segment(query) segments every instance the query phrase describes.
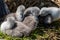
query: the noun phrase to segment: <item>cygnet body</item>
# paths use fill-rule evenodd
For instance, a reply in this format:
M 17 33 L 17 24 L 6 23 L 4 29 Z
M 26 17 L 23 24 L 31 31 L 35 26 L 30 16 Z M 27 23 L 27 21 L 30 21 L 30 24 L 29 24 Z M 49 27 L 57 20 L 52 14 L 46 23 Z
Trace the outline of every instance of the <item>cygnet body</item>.
M 8 16 L 7 21 L 3 22 L 1 25 L 1 32 L 2 32 L 8 35 L 18 37 L 22 37 L 24 35 L 25 36 L 29 36 L 29 35 L 33 29 L 31 28 L 35 26 L 32 26 L 35 24 L 32 25 L 29 23 L 31 26 L 29 28 L 29 26 L 24 24 L 24 23 L 17 21 L 15 21 L 14 17 L 9 17 Z M 7 24 L 8 24 L 8 25 L 7 26 Z
M 37 17 L 33 16 L 27 16 L 27 18 L 26 16 L 23 22 L 23 23 L 33 30 L 36 29 L 37 23 L 38 25 L 38 21 Z
M 22 37 L 24 35 L 25 36 L 29 36 L 29 35 L 31 32 L 32 31 L 31 28 L 30 28 L 24 24 L 20 22 L 16 21 L 16 27 L 12 29 L 6 30 L 6 34 L 12 36 L 18 37 Z

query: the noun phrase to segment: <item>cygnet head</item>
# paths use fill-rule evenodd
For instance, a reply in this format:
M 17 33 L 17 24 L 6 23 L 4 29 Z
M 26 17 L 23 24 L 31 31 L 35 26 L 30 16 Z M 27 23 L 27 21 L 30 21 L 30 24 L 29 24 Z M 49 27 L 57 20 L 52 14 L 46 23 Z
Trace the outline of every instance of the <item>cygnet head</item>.
M 48 14 L 48 10 L 47 7 L 43 7 L 42 9 L 41 7 L 40 13 L 39 11 L 40 16 L 46 16 Z
M 52 14 L 53 15 L 58 12 L 58 9 L 60 8 L 54 7 L 45 7 L 41 8 L 39 15 L 40 14 L 42 16 L 46 16 L 48 14 Z
M 37 16 L 39 15 L 40 9 L 37 7 L 31 7 L 27 8 L 24 12 L 25 17 L 26 16 L 30 15 Z
M 18 21 L 22 21 L 24 17 L 24 15 L 23 15 L 25 10 L 25 6 L 23 5 L 19 5 L 21 6 L 18 6 L 16 13 L 16 18 Z
M 40 12 L 40 16 L 47 16 L 43 18 L 45 18 L 44 21 L 44 22 L 49 24 L 53 22 L 53 21 L 57 21 L 59 18 L 60 13 L 59 12 L 59 8 L 55 7 L 45 7 L 41 8 Z
M 14 17 L 8 17 L 6 22 L 5 20 L 1 25 L 1 31 L 5 33 L 5 32 L 7 29 L 11 29 L 14 25 L 15 21 Z
M 13 17 L 9 17 L 8 16 L 7 21 L 12 22 L 16 21 L 15 20 L 15 18 Z
M 43 19 L 42 17 L 44 24 L 51 24 L 52 20 L 52 17 L 50 9 L 47 8 L 49 7 L 45 7 L 41 8 L 39 15 L 40 13 L 40 16 L 44 17 Z
M 17 8 L 17 12 L 16 10 L 17 13 L 21 11 L 23 12 L 25 10 L 25 6 L 23 5 L 19 5 Z

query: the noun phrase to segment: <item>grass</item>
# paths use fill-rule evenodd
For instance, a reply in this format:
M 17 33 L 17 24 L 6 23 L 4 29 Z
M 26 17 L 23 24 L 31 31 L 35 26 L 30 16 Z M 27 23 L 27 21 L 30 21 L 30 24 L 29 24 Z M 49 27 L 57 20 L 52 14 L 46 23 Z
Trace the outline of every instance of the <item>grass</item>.
M 46 28 L 43 24 L 43 26 L 39 25 L 39 27 L 31 33 L 31 35 L 27 37 L 17 38 L 19 37 L 12 37 L 2 33 L 1 31 L 0 34 L 0 39 L 11 40 L 58 40 L 59 39 L 60 40 L 60 26 L 59 28 L 60 24 L 59 22 L 57 22 L 52 24 L 55 26 L 51 28 L 50 27 Z

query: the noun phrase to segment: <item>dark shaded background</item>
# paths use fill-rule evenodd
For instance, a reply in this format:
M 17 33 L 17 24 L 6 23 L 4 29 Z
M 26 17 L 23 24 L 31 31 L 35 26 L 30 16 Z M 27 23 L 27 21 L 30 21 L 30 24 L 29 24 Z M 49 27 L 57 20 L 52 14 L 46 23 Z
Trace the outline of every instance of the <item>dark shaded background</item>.
M 59 6 L 50 0 L 5 0 L 5 1 L 9 8 L 11 12 L 15 12 L 18 6 L 22 4 L 26 6 L 26 8 L 32 6 L 38 6 L 40 8 L 44 7 L 48 7 L 53 6 L 57 7 Z

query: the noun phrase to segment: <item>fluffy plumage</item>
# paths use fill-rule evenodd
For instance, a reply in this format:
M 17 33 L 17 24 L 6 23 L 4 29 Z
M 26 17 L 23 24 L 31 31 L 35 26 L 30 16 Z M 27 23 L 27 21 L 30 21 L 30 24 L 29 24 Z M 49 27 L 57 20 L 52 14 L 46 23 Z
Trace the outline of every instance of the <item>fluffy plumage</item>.
M 24 16 L 23 16 L 25 8 L 25 6 L 23 5 L 21 5 L 17 7 L 16 13 L 11 13 L 7 15 L 5 21 L 8 17 L 12 17 L 11 16 L 15 18 L 16 20 L 21 22 L 23 20 Z
M 15 21 L 14 23 L 15 19 L 12 17 L 8 17 L 6 22 L 5 20 L 1 25 L 1 31 L 4 32 L 8 29 L 11 29 L 14 25 Z
M 42 9 L 41 7 L 40 14 L 42 16 L 48 16 L 45 18 L 45 22 L 48 23 L 52 23 L 54 21 L 58 21 L 56 20 L 60 19 L 60 8 L 54 7 L 43 7 Z
M 19 5 L 21 6 L 18 6 L 16 13 L 16 18 L 18 21 L 22 21 L 24 17 L 25 6 L 23 5 Z
M 29 36 L 32 30 L 33 31 L 34 29 L 36 29 L 37 21 L 34 16 L 29 16 L 25 18 L 25 20 L 23 22 L 15 21 L 14 17 L 9 17 L 7 18 L 7 21 L 5 21 L 1 24 L 1 30 L 4 33 L 11 36 L 22 37 L 24 35 L 24 36 Z M 28 22 L 26 21 L 29 18 Z M 25 23 L 25 22 L 27 22 Z M 28 24 L 27 24 L 28 23 Z
M 23 22 L 24 24 L 33 30 L 36 29 L 38 23 L 38 19 L 34 16 L 29 16 L 25 17 L 25 18 Z
M 26 16 L 30 15 L 37 16 L 39 15 L 40 9 L 37 7 L 28 7 L 24 12 L 25 17 Z

